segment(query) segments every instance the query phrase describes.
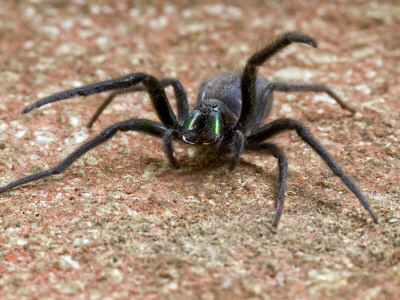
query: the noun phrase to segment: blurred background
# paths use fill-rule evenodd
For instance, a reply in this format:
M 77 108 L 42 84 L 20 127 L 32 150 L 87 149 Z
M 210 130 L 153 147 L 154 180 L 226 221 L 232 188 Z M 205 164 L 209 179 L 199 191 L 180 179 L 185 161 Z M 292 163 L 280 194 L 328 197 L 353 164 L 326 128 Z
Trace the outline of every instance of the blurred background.
M 220 72 L 240 70 L 251 53 L 284 32 L 299 31 L 318 41 L 318 49 L 302 45 L 291 45 L 262 67 L 259 72 L 270 80 L 297 82 L 317 82 L 327 84 L 358 111 L 353 115 L 340 109 L 328 96 L 321 94 L 276 94 L 274 107 L 269 120 L 284 116 L 302 121 L 354 179 L 380 217 L 380 224 L 374 225 L 359 203 L 314 153 L 294 134 L 284 134 L 272 140 L 284 149 L 290 163 L 285 209 L 278 230 L 272 227 L 277 171 L 274 158 L 259 154 L 246 154 L 233 174 L 227 171 L 229 156 L 209 161 L 202 153 L 177 143 L 176 154 L 182 165 L 181 171 L 172 169 L 164 155 L 161 142 L 150 136 L 124 132 L 88 154 L 61 175 L 27 185 L 0 196 L 0 298 L 52 298 L 233 299 L 314 299 L 318 298 L 365 299 L 395 299 L 400 296 L 399 156 L 400 122 L 400 5 L 398 1 L 263 1 L 259 0 L 241 1 L 52 1 L 21 1 L 1 1 L 0 13 L 0 184 L 5 183 L 27 174 L 53 166 L 85 140 L 112 123 L 134 117 L 157 119 L 148 97 L 141 94 L 119 96 L 90 131 L 85 126 L 105 95 L 64 101 L 21 115 L 22 107 L 54 92 L 133 72 L 147 72 L 159 77 L 178 77 L 186 88 L 193 108 L 201 81 Z M 169 90 L 172 105 L 176 101 Z

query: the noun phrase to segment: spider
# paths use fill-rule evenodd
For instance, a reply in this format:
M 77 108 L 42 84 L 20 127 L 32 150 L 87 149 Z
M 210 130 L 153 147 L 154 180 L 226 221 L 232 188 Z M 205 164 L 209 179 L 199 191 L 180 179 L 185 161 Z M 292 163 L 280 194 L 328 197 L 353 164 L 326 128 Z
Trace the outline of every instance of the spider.
M 131 119 L 113 124 L 85 143 L 54 167 L 19 179 L 0 188 L 0 193 L 29 182 L 64 172 L 71 164 L 87 152 L 108 140 L 119 131 L 140 131 L 163 139 L 165 154 L 173 167 L 180 168 L 179 164 L 175 158 L 172 142 L 177 139 L 189 144 L 200 144 L 209 145 L 222 152 L 233 153 L 229 168 L 232 171 L 237 165 L 243 150 L 259 151 L 269 154 L 277 158 L 279 167 L 279 177 L 276 195 L 273 225 L 277 226 L 281 217 L 288 169 L 287 159 L 283 151 L 276 145 L 265 141 L 277 134 L 289 130 L 294 130 L 325 162 L 334 174 L 340 178 L 366 209 L 375 223 L 379 222 L 378 218 L 358 188 L 304 125 L 298 121 L 288 118 L 282 118 L 263 125 L 264 120 L 271 110 L 274 91 L 285 92 L 325 92 L 330 96 L 343 108 L 353 112 L 353 108 L 344 103 L 339 96 L 326 86 L 321 84 L 292 84 L 284 82 L 269 82 L 263 77 L 257 74 L 257 69 L 271 57 L 291 43 L 304 43 L 316 48 L 317 44 L 312 38 L 299 33 L 291 32 L 279 36 L 268 45 L 255 53 L 248 59 L 243 71 L 227 74 L 219 74 L 204 81 L 200 88 L 195 109 L 190 113 L 186 94 L 180 80 L 173 78 L 163 78 L 159 80 L 151 75 L 143 73 L 134 73 L 113 79 L 91 84 L 57 93 L 44 98 L 25 108 L 23 114 L 43 105 L 76 96 L 86 96 L 109 91 L 113 91 L 103 103 L 89 122 L 88 127 L 92 126 L 102 112 L 118 94 L 139 91 L 147 91 L 161 123 L 145 119 Z M 166 86 L 172 86 L 177 100 L 177 118 L 170 105 L 165 90 Z

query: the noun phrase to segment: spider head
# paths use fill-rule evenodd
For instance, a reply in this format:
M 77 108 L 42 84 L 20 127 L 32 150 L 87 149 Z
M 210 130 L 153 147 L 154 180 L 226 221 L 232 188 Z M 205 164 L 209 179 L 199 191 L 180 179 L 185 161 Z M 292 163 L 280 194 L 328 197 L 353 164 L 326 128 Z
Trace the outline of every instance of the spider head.
M 192 112 L 182 126 L 183 130 L 182 138 L 184 142 L 191 144 L 210 144 L 215 143 L 221 140 L 223 131 L 227 127 L 232 127 L 236 122 L 236 118 L 232 112 L 227 108 L 225 104 L 218 100 L 214 99 L 208 99 L 199 104 Z

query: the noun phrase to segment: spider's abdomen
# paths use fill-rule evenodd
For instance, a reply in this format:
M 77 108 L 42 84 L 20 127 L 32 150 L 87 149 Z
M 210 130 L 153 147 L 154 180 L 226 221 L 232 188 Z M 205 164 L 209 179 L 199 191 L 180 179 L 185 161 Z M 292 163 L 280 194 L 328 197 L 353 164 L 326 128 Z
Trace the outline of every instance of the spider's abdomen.
M 197 106 L 203 101 L 207 99 L 217 99 L 224 103 L 237 117 L 239 117 L 242 105 L 241 100 L 241 92 L 240 83 L 242 74 L 238 72 L 233 73 L 221 73 L 215 76 L 210 78 L 203 81 L 199 90 L 197 101 Z M 259 74 L 256 81 L 256 97 L 258 101 L 263 95 L 264 91 L 268 84 L 267 80 Z

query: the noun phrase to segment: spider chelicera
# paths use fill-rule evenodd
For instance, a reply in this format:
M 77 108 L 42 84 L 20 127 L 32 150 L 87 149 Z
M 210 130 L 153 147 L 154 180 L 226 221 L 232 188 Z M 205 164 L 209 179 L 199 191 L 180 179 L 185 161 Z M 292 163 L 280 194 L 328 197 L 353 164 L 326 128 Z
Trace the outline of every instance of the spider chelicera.
M 200 88 L 195 109 L 190 114 L 186 93 L 180 81 L 174 78 L 164 78 L 159 80 L 149 74 L 141 73 L 134 73 L 118 78 L 92 84 L 54 94 L 40 100 L 24 109 L 23 114 L 49 103 L 77 96 L 86 96 L 107 91 L 114 90 L 99 108 L 88 124 L 90 128 L 98 117 L 116 95 L 136 91 L 147 91 L 161 123 L 144 119 L 130 119 L 110 126 L 81 146 L 53 168 L 30 175 L 10 183 L 0 188 L 0 193 L 28 182 L 61 173 L 85 153 L 109 139 L 119 131 L 140 131 L 163 139 L 165 152 L 170 162 L 176 169 L 180 166 L 174 157 L 173 140 L 178 139 L 190 144 L 203 144 L 212 146 L 223 152 L 229 151 L 233 154 L 229 169 L 234 170 L 244 150 L 265 152 L 277 158 L 279 167 L 279 179 L 276 194 L 274 226 L 278 225 L 282 212 L 288 166 L 285 154 L 275 144 L 264 142 L 270 137 L 287 130 L 295 130 L 300 137 L 318 153 L 335 175 L 339 177 L 358 199 L 376 224 L 379 220 L 357 187 L 304 125 L 298 121 L 287 118 L 277 119 L 263 126 L 264 119 L 270 112 L 273 100 L 273 91 L 288 92 L 325 92 L 330 96 L 343 108 L 353 112 L 355 111 L 340 99 L 331 89 L 321 84 L 292 84 L 284 82 L 269 82 L 263 77 L 257 74 L 257 68 L 282 49 L 293 42 L 308 44 L 316 48 L 317 44 L 313 39 L 298 33 L 288 33 L 278 37 L 271 43 L 250 57 L 241 73 L 219 74 L 203 82 Z M 165 91 L 168 85 L 173 87 L 177 102 L 177 119 L 171 107 Z

